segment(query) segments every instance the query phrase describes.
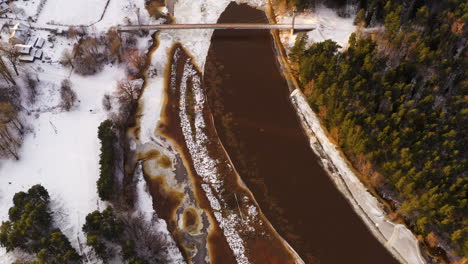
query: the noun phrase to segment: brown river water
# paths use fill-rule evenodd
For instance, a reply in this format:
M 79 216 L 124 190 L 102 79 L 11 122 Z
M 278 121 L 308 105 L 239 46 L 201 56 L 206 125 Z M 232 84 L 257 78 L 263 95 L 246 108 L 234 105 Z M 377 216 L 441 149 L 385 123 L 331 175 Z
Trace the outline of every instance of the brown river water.
M 281 74 L 275 56 L 272 38 L 267 30 L 237 30 L 223 31 L 219 30 L 214 33 L 205 69 L 204 82 L 218 135 L 241 178 L 253 194 L 265 215 L 277 231 L 296 250 L 306 263 L 373 263 L 398 263 L 392 256 L 373 236 L 329 178 L 313 152 L 289 101 L 287 84 Z M 217 23 L 238 22 L 269 22 L 263 12 L 244 5 L 230 4 Z

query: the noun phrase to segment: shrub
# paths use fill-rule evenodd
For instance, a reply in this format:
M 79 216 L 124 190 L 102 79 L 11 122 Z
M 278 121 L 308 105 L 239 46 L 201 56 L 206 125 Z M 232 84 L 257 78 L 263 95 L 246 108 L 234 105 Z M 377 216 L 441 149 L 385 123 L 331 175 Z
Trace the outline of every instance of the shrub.
M 126 227 L 123 221 L 119 217 L 115 215 L 112 208 L 108 207 L 104 212 L 95 211 L 87 215 L 86 222 L 83 227 L 83 231 L 87 236 L 87 244 L 91 246 L 99 257 L 106 261 L 108 259 L 115 253 L 111 248 L 115 248 L 115 244 L 122 248 L 121 253 L 123 258 L 129 262 L 127 263 L 143 264 L 148 262 L 141 260 L 138 256 L 135 247 L 135 243 L 132 239 L 125 238 L 124 231 Z
M 62 102 L 61 103 L 63 109 L 67 111 L 71 111 L 70 110 L 74 105 L 76 101 L 76 93 L 72 90 L 71 86 L 71 82 L 67 79 L 64 79 L 61 84 L 61 92 L 60 90 L 61 98 Z

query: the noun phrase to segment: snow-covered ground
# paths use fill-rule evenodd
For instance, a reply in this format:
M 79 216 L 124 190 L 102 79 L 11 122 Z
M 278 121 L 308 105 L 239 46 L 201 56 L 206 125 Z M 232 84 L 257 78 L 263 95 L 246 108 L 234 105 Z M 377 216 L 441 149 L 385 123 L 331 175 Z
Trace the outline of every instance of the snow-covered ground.
M 16 192 L 28 190 L 33 184 L 41 184 L 48 190 L 51 197 L 51 208 L 54 212 L 54 221 L 69 239 L 77 250 L 79 241 L 84 244 L 85 239 L 81 229 L 87 214 L 97 209 L 102 209 L 106 206 L 97 195 L 96 184 L 99 174 L 99 163 L 100 143 L 97 137 L 97 127 L 109 116 L 102 106 L 103 94 L 112 94 L 115 90 L 118 80 L 125 78 L 127 74 L 123 66 L 113 65 L 106 65 L 102 71 L 96 75 L 84 77 L 70 72 L 70 68 L 65 68 L 58 63 L 65 49 L 71 49 L 76 40 L 58 36 L 53 44 L 47 41 L 44 50 L 44 62 L 38 61 L 32 64 L 25 64 L 21 67 L 37 74 L 39 81 L 38 88 L 39 94 L 37 100 L 33 105 L 23 103 L 24 109 L 30 113 L 25 122 L 32 132 L 27 134 L 20 150 L 20 161 L 8 160 L 0 160 L 0 222 L 8 219 L 8 210 L 11 206 L 13 196 Z M 61 23 L 69 23 L 75 25 L 97 22 L 101 16 L 107 1 L 101 0 L 69 1 L 47 0 L 37 25 L 54 20 Z M 103 19 L 90 31 L 99 33 L 108 31 L 109 27 L 128 22 L 135 23 L 137 15 L 134 9 L 139 8 L 142 21 L 149 21 L 144 5 L 144 0 L 111 0 Z M 76 93 L 79 104 L 67 113 L 59 107 L 60 99 L 60 83 L 67 78 L 71 80 L 72 88 Z M 139 205 L 137 212 L 145 213 L 146 219 L 153 214 L 152 199 L 146 191 L 146 183 L 139 178 L 137 189 Z M 16 8 L 24 8 L 26 14 L 32 14 L 37 7 L 39 0 L 15 2 Z M 180 253 L 173 242 L 168 248 L 173 263 L 181 263 Z M 6 253 L 0 246 L 0 264 L 8 264 L 13 262 L 15 255 Z M 169 235 L 164 221 L 159 220 L 153 224 L 161 234 Z M 151 37 L 138 38 L 138 47 L 146 51 Z M 46 39 L 50 32 L 43 30 L 34 30 L 33 35 Z M 25 19 L 18 14 L 17 20 Z M 85 247 L 85 252 L 90 249 Z
M 88 25 L 98 21 L 103 13 L 108 0 L 84 0 L 74 1 L 52 0 L 47 0 L 38 19 L 38 23 L 45 23 L 52 22 L 57 24 L 72 25 Z
M 2 161 L 0 166 L 0 220 L 5 221 L 8 217 L 8 208 L 12 206 L 12 196 L 19 191 L 25 191 L 35 184 L 42 184 L 49 192 L 51 196 L 53 211 L 57 211 L 54 220 L 62 230 L 77 247 L 76 237 L 81 234 L 81 227 L 84 223 L 85 216 L 99 207 L 100 203 L 96 190 L 96 181 L 99 174 L 99 167 L 98 160 L 100 144 L 97 137 L 97 128 L 102 121 L 106 119 L 106 114 L 101 107 L 103 95 L 112 91 L 116 86 L 117 80 L 126 73 L 123 69 L 115 67 L 106 67 L 103 72 L 91 77 L 84 77 L 73 74 L 70 79 L 72 83 L 72 87 L 80 101 L 79 106 L 69 112 L 62 112 L 59 108 L 49 109 L 58 105 L 59 101 L 60 82 L 68 76 L 68 71 L 59 66 L 44 67 L 44 72 L 39 74 L 41 82 L 40 89 L 41 93 L 34 108 L 41 109 L 36 118 L 34 112 L 29 122 L 34 132 L 27 135 L 20 151 L 21 161 L 6 160 Z M 0 263 L 11 263 L 2 257 L 0 257 Z
M 319 42 L 330 39 L 338 43 L 343 48 L 347 47 L 349 36 L 356 30 L 356 26 L 353 23 L 355 16 L 353 15 L 347 18 L 340 17 L 334 10 L 324 7 L 319 7 L 312 12 L 306 13 L 296 13 L 295 24 L 303 24 L 314 25 L 315 29 L 306 33 L 308 36 L 308 44 Z M 282 41 L 286 48 L 290 48 L 294 45 L 297 35 L 293 35 L 288 32 L 284 32 L 281 35 Z M 293 18 L 290 16 L 280 16 L 277 17 L 278 23 L 285 24 L 291 24 Z

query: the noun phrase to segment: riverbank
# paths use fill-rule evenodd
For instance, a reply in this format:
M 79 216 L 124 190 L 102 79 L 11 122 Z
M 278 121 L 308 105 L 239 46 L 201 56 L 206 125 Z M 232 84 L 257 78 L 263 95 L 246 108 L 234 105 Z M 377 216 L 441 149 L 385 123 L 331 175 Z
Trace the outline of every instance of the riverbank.
M 203 91 L 203 79 L 201 75 L 213 30 L 193 30 L 175 31 L 167 30 L 156 35 L 157 46 L 151 54 L 152 59 L 145 88 L 139 102 L 138 122 L 135 128 L 135 148 L 142 163 L 142 169 L 153 199 L 153 205 L 158 215 L 165 220 L 187 263 L 202 263 L 208 259 L 211 263 L 303 263 L 301 259 L 277 233 L 264 216 L 250 193 L 243 185 L 221 145 L 216 144 L 217 136 L 212 127 L 209 109 L 201 99 Z M 178 23 L 215 23 L 219 16 L 230 2 L 229 0 L 214 2 L 208 0 L 201 2 L 180 0 L 176 2 L 174 18 Z
M 307 102 L 304 95 L 300 91 L 300 87 L 291 70 L 283 44 L 280 39 L 278 31 L 272 31 L 278 60 L 291 92 L 291 101 L 297 112 L 298 116 L 305 131 L 310 140 L 310 145 L 313 150 L 322 160 L 323 167 L 327 170 L 328 174 L 338 188 L 350 203 L 355 211 L 362 219 L 377 239 L 402 263 L 421 264 L 426 263 L 420 251 L 419 242 L 409 229 L 402 225 L 392 223 L 385 214 L 381 204 L 367 189 L 360 181 L 357 176 L 350 167 L 344 156 L 330 140 L 321 125 L 320 121 Z M 271 6 L 267 13 L 271 23 L 275 23 L 277 18 Z

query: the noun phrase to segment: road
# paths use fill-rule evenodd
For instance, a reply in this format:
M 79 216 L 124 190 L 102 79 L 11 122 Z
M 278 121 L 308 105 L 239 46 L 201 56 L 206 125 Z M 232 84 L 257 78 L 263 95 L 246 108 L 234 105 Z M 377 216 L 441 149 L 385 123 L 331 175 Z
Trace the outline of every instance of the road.
M 238 29 L 245 29 L 249 30 L 258 29 L 265 29 L 269 30 L 274 29 L 282 29 L 289 30 L 293 29 L 299 31 L 303 31 L 312 30 L 316 28 L 312 25 L 302 24 L 277 24 L 241 23 L 231 23 L 229 24 L 170 24 L 148 25 L 138 25 L 118 26 L 118 30 L 123 32 L 127 31 L 148 30 L 162 30 L 185 29 L 223 29 L 227 30 Z

